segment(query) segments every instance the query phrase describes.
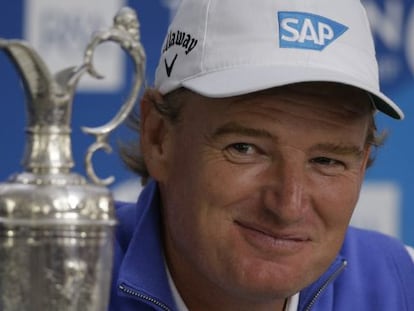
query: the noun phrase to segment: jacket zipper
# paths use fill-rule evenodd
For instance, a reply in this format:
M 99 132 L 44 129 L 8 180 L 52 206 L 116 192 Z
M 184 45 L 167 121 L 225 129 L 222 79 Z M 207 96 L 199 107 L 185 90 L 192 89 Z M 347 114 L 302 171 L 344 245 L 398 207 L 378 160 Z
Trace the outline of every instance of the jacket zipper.
M 152 297 L 146 295 L 133 290 L 125 285 L 126 284 L 120 284 L 119 287 L 120 290 L 125 293 L 136 298 L 147 301 L 155 305 L 163 310 L 167 311 L 171 311 L 171 310 L 168 306 L 161 302 L 157 300 Z
M 347 266 L 347 262 L 348 261 L 344 260 L 342 261 L 342 265 L 327 279 L 317 291 L 316 293 L 310 302 L 304 310 L 305 311 L 310 311 L 313 306 L 316 302 L 317 300 L 330 283 L 332 283 L 346 267 Z

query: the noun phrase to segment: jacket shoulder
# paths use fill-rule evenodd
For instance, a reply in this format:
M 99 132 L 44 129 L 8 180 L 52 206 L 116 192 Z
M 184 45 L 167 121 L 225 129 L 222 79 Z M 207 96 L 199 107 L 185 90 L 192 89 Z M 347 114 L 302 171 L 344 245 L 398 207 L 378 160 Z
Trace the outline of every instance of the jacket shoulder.
M 115 207 L 116 217 L 118 222 L 116 232 L 116 240 L 124 251 L 125 251 L 133 235 L 135 229 L 141 217 L 143 211 L 138 207 L 136 203 L 116 202 Z
M 358 259 L 362 253 L 366 256 L 372 256 L 376 258 L 381 256 L 384 258 L 394 257 L 398 261 L 402 260 L 403 261 L 407 260 L 412 262 L 408 252 L 404 244 L 396 238 L 379 232 L 369 230 L 350 227 L 346 235 L 341 252 L 344 257 L 351 259 Z
M 343 296 L 349 305 L 365 305 L 366 310 L 409 310 L 414 304 L 414 264 L 404 244 L 397 239 L 378 232 L 354 228 L 350 228 L 347 234 L 340 254 L 348 260 L 348 267 L 335 283 L 336 291 L 350 294 Z

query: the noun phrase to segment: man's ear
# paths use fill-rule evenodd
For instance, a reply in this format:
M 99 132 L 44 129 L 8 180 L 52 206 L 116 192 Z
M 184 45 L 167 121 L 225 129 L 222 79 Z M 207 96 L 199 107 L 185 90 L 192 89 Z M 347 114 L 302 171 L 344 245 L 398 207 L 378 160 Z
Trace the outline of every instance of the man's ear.
M 150 176 L 158 181 L 164 180 L 166 176 L 168 167 L 168 140 L 170 137 L 171 125 L 170 121 L 157 110 L 156 105 L 163 101 L 162 95 L 156 91 L 152 90 L 146 92 L 141 100 L 140 121 L 140 148 Z

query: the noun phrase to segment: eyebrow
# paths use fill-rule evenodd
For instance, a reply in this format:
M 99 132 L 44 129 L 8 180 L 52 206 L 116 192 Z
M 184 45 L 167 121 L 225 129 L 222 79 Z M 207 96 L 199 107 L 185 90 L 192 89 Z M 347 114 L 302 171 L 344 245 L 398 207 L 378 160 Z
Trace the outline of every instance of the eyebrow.
M 349 155 L 354 156 L 359 158 L 363 156 L 364 152 L 364 150 L 363 149 L 353 145 L 336 144 L 332 143 L 321 143 L 312 147 L 311 150 L 323 151 L 336 154 L 339 155 Z
M 235 122 L 229 122 L 215 130 L 212 136 L 215 138 L 231 134 L 238 134 L 246 136 L 255 137 L 263 137 L 267 138 L 276 139 L 276 137 L 266 130 L 248 127 L 244 126 L 239 123 Z

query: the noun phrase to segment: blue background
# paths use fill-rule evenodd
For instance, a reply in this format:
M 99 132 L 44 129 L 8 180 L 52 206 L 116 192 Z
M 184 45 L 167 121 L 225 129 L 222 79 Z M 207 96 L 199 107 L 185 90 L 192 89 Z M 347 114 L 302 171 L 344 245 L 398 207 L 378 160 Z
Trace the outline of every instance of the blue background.
M 379 129 L 388 129 L 389 135 L 385 147 L 379 150 L 375 165 L 367 172 L 367 181 L 390 181 L 398 185 L 402 191 L 401 237 L 406 243 L 414 245 L 414 178 L 414 149 L 413 145 L 414 127 L 414 107 L 412 103 L 414 96 L 413 68 L 414 60 L 414 5 L 412 0 L 366 0 L 365 3 L 370 7 L 369 14 L 374 23 L 373 29 L 381 71 L 381 83 L 383 91 L 401 106 L 407 118 L 401 122 L 378 115 Z M 21 171 L 20 162 L 22 158 L 25 138 L 24 131 L 26 124 L 24 96 L 16 71 L 4 53 L 0 54 L 0 181 L 5 180 L 13 173 Z M 83 134 L 80 130 L 80 125 L 94 126 L 102 124 L 112 116 L 128 91 L 128 83 L 118 91 L 113 93 L 80 92 L 76 94 L 73 110 L 72 126 L 73 130 L 73 151 L 76 164 L 74 171 L 84 174 L 83 159 L 86 149 L 92 142 L 92 138 Z M 160 50 L 169 19 L 169 10 L 161 0 L 132 0 L 126 3 L 137 10 L 141 24 L 141 39 L 147 54 L 147 81 L 151 85 Z M 24 2 L 20 0 L 2 1 L 0 5 L 0 37 L 9 39 L 14 38 L 23 38 L 24 16 Z M 135 176 L 122 165 L 116 151 L 119 138 L 132 135 L 125 127 L 115 132 L 111 139 L 115 152 L 109 155 L 101 152 L 93 158 L 99 176 L 105 177 L 113 174 L 118 182 Z M 128 65 L 127 76 L 132 76 Z

